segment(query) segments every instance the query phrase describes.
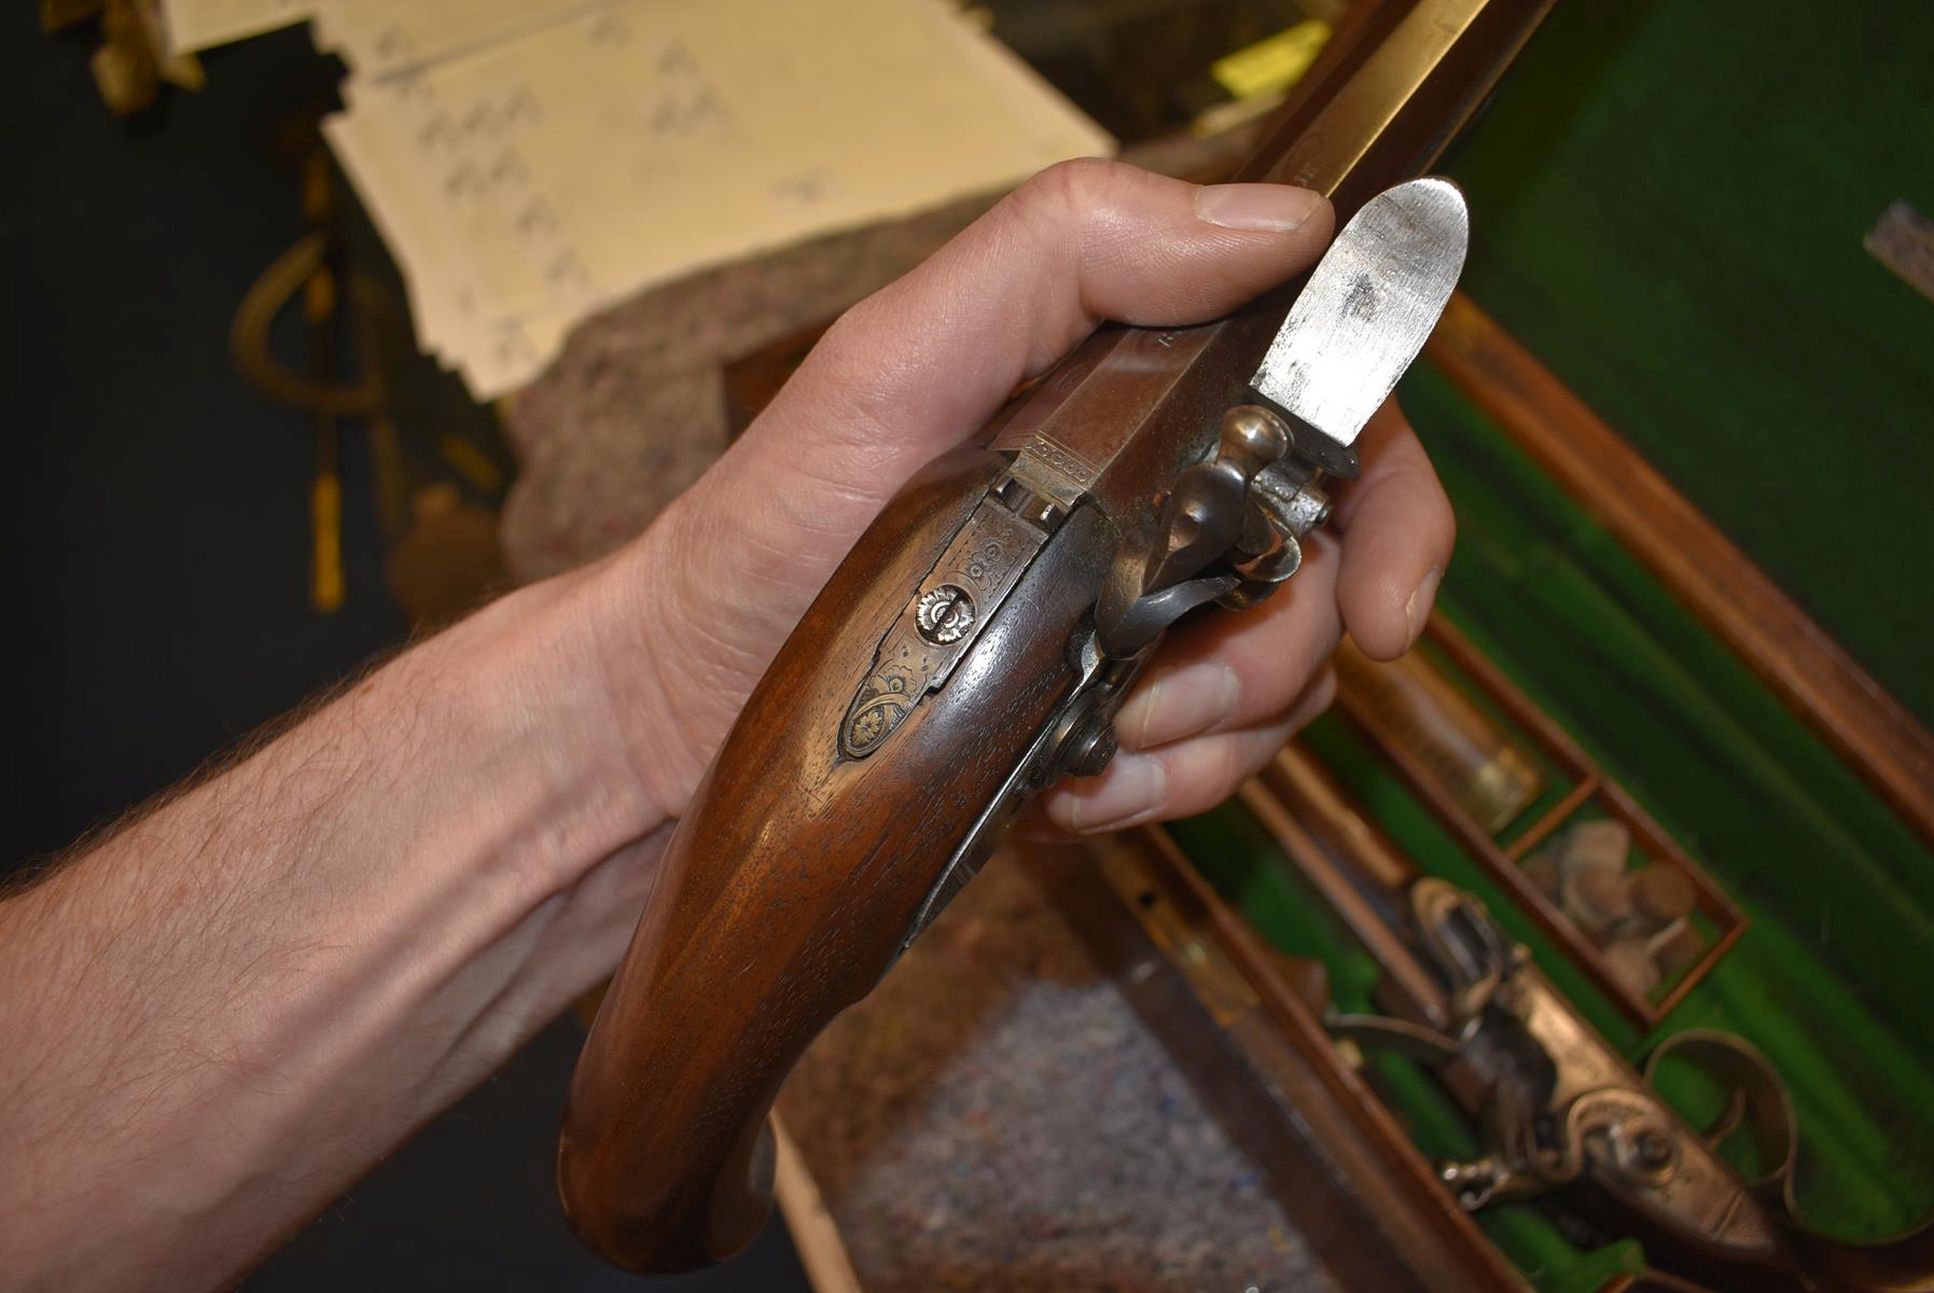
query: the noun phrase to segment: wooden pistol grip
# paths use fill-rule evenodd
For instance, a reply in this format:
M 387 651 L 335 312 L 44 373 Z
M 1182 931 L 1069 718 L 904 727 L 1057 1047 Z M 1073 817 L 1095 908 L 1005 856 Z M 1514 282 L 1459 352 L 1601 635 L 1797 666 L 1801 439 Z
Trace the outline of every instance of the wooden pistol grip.
M 592 1030 L 573 1080 L 558 1161 L 560 1197 L 580 1236 L 623 1267 L 658 1271 L 686 1270 L 728 1257 L 755 1236 L 769 1210 L 773 1152 L 764 1119 L 788 1072 L 825 1024 L 872 988 L 892 962 L 942 869 L 1076 680 L 1067 645 L 1092 604 L 1115 546 L 1094 508 L 1079 508 L 1059 526 L 939 690 L 928 693 L 868 758 L 842 758 L 840 728 L 883 637 L 1006 462 L 997 454 L 974 448 L 948 456 L 909 486 L 868 530 L 801 621 L 750 698 L 667 848 L 653 895 Z

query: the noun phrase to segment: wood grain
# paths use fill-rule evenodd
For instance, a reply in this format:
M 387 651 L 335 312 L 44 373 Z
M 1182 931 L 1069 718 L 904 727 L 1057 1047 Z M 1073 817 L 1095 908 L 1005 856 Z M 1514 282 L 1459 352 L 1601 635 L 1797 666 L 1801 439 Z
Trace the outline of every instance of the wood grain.
M 1064 648 L 1090 603 L 1113 545 L 1094 542 L 1095 511 L 1084 508 L 1059 529 L 943 688 L 915 707 L 876 758 L 842 759 L 836 736 L 881 635 L 1005 462 L 987 450 L 967 449 L 951 455 L 905 490 L 867 532 L 791 636 L 748 703 L 668 847 L 649 909 L 600 1011 L 575 1076 L 559 1152 L 559 1186 L 569 1220 L 588 1242 L 625 1267 L 663 1271 L 695 1268 L 733 1254 L 755 1235 L 769 1212 L 774 1152 L 763 1121 L 786 1075 L 827 1021 L 868 992 L 886 970 L 949 856 L 1075 679 Z

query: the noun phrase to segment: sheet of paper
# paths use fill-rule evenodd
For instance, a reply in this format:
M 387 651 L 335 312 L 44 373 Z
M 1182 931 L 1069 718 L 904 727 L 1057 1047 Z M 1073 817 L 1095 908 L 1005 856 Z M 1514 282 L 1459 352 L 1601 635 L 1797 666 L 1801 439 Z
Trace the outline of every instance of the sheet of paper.
M 314 0 L 164 0 L 162 16 L 171 54 L 184 54 L 227 43 L 302 21 L 310 16 L 315 7 Z
M 1055 159 L 1111 151 L 1112 142 L 1006 50 L 937 0 L 614 0 L 540 23 L 470 53 L 351 83 L 349 112 L 329 123 L 329 137 L 408 276 L 421 343 L 463 372 L 481 398 L 523 383 L 555 353 L 571 323 L 604 304 L 657 282 L 815 235 L 916 211 L 971 193 L 1007 187 Z M 370 7 L 334 0 L 323 25 Z M 446 20 L 449 5 L 405 0 Z M 501 14 L 492 0 L 475 0 L 479 15 Z
M 410 192 L 413 180 L 392 140 L 351 114 L 340 114 L 323 122 L 324 134 L 399 264 L 420 348 L 460 374 L 480 400 L 514 389 L 534 379 L 560 346 L 573 318 L 559 307 L 491 318 L 479 313 L 462 267 L 449 256 L 450 245 L 424 217 L 434 215 L 434 202 L 399 196 Z
M 611 0 L 322 0 L 314 16 L 314 37 L 318 48 L 338 53 L 359 77 L 375 79 L 394 75 L 496 44 L 559 20 L 608 6 Z

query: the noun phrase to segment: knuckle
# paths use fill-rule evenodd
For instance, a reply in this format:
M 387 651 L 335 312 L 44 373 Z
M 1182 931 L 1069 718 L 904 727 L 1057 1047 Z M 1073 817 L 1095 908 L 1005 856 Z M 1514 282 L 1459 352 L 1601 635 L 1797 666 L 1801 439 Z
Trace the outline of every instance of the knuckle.
M 1185 790 L 1174 798 L 1182 802 L 1181 813 L 1191 813 L 1204 811 L 1230 796 L 1245 778 L 1244 756 L 1241 737 L 1237 734 L 1226 734 L 1204 739 L 1199 744 L 1199 757 Z
M 1130 168 L 1120 163 L 1101 158 L 1086 157 L 1059 161 L 1032 176 L 1013 195 L 1014 204 L 1024 216 L 1059 221 L 1077 221 L 1087 212 L 1107 202 Z
M 1328 710 L 1336 699 L 1338 687 L 1337 675 L 1333 666 L 1325 665 L 1307 689 L 1300 703 L 1295 706 L 1291 723 L 1293 730 L 1300 730 Z
M 1318 711 L 1327 709 L 1337 698 L 1339 684 L 1337 672 L 1334 666 L 1326 665 L 1316 680 L 1313 690 L 1314 706 Z
M 862 298 L 843 311 L 825 331 L 813 348 L 813 355 L 822 364 L 839 362 L 856 350 L 864 348 L 879 328 L 879 317 L 888 306 L 883 299 L 891 284 Z

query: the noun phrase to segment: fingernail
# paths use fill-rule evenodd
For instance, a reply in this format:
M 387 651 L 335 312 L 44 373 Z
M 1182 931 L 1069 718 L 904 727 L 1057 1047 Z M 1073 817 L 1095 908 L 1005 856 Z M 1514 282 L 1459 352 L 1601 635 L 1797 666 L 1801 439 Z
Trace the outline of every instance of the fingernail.
M 1218 662 L 1203 662 L 1158 673 L 1147 689 L 1128 700 L 1115 725 L 1131 749 L 1147 749 L 1207 731 L 1234 715 L 1240 694 L 1240 681 L 1233 668 Z
M 1104 778 L 1097 779 L 1091 793 L 1076 791 L 1067 800 L 1067 829 L 1078 833 L 1093 834 L 1122 828 L 1153 817 L 1159 812 L 1166 793 L 1166 769 L 1158 758 L 1124 752 L 1117 755 Z
M 1251 183 L 1239 183 L 1200 187 L 1195 194 L 1196 215 L 1204 222 L 1233 229 L 1291 232 L 1303 226 L 1324 202 L 1315 192 L 1286 185 Z
M 1443 573 L 1441 569 L 1433 567 L 1423 577 L 1411 594 L 1406 604 L 1406 615 L 1409 645 L 1415 644 L 1430 614 Z

